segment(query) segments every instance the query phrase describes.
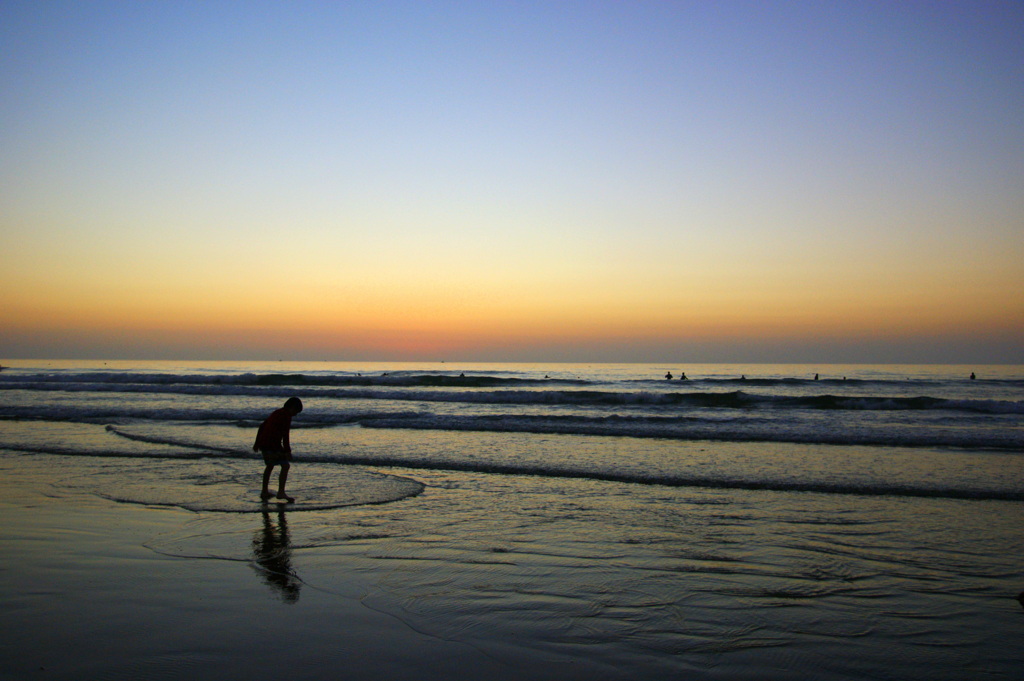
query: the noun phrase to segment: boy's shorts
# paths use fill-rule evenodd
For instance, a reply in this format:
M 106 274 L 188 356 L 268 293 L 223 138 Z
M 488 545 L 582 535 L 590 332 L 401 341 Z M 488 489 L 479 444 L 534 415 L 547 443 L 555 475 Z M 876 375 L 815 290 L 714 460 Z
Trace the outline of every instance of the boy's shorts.
M 263 457 L 265 464 L 270 465 L 274 465 L 286 462 L 290 462 L 292 459 L 291 453 L 277 450 L 266 450 L 259 450 Z

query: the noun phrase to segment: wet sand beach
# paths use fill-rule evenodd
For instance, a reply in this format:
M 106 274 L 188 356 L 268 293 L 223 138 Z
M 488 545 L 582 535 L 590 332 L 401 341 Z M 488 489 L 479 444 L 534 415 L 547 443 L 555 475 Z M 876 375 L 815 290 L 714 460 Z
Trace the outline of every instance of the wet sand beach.
M 1015 597 L 1020 506 L 1017 502 L 901 499 L 762 491 L 679 489 L 603 482 L 393 469 L 375 473 L 348 466 L 333 475 L 418 477 L 424 491 L 394 502 L 316 510 L 195 511 L 103 497 L 104 470 L 130 468 L 132 459 L 5 454 L 1 455 L 4 570 L 0 574 L 2 678 L 379 679 L 487 678 L 492 679 L 719 679 L 1006 678 L 1021 660 L 1018 643 L 1024 615 Z M 165 472 L 133 473 L 140 496 L 176 486 Z M 315 491 L 313 465 L 296 478 L 294 494 Z M 204 461 L 178 461 L 182 478 L 199 480 Z
M 376 591 L 374 575 L 350 568 L 327 590 L 305 583 L 289 571 L 291 547 L 280 543 L 283 513 L 257 514 L 220 514 L 220 538 L 206 542 L 227 555 L 251 539 L 251 554 L 219 559 L 165 555 L 159 550 L 160 538 L 179 534 L 197 519 L 194 513 L 178 509 L 120 504 L 91 495 L 57 490 L 48 485 L 46 471 L 24 460 L 4 459 L 4 493 L 1 502 L 3 567 L 0 573 L 0 655 L 3 679 L 100 679 L 179 678 L 201 679 L 466 678 L 479 674 L 492 678 L 515 678 L 514 668 L 456 640 L 445 640 L 417 630 L 364 602 Z

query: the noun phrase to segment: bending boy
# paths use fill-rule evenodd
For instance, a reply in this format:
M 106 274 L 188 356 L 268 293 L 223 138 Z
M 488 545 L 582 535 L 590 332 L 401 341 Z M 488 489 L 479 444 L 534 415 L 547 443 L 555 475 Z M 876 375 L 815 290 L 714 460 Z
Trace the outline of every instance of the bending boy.
M 276 497 L 290 503 L 296 500 L 285 493 L 286 484 L 292 458 L 289 439 L 289 435 L 292 417 L 301 412 L 303 408 L 300 398 L 292 397 L 285 402 L 283 407 L 271 413 L 259 428 L 253 450 L 261 453 L 266 465 L 263 476 L 261 498 L 265 500 L 270 498 L 269 484 L 273 469 L 276 465 L 280 465 L 280 470 Z

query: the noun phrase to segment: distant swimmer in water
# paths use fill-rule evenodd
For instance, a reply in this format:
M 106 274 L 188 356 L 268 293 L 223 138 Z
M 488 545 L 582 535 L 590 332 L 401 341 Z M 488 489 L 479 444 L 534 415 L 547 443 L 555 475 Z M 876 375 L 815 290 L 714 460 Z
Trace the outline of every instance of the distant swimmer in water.
M 745 381 L 746 380 L 746 376 L 745 375 L 741 375 L 740 379 L 741 381 Z
M 671 373 L 672 372 L 667 372 L 665 376 L 666 381 L 667 380 L 671 380 L 673 377 Z
M 688 380 L 686 375 L 685 372 L 681 372 L 680 379 L 681 380 Z
M 814 380 L 817 381 L 819 380 L 819 374 L 816 373 L 814 376 Z
M 974 372 L 973 371 L 970 375 L 970 380 L 976 380 L 976 376 Z

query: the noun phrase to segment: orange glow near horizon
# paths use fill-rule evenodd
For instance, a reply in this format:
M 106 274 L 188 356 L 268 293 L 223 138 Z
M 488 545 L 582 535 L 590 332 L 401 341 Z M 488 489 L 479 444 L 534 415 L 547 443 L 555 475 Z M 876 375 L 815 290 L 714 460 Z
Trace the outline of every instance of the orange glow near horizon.
M 81 271 L 55 277 L 41 263 L 0 274 L 6 329 L 129 329 L 172 332 L 186 328 L 197 334 L 275 331 L 310 336 L 371 338 L 412 332 L 457 343 L 500 337 L 703 339 L 768 336 L 797 338 L 846 334 L 869 330 L 880 336 L 971 329 L 977 333 L 1024 327 L 1024 279 L 1017 265 L 1006 262 L 1012 251 L 990 253 L 969 270 L 962 267 L 925 276 L 893 266 L 886 277 L 874 269 L 844 268 L 841 259 L 830 273 L 788 263 L 774 272 L 747 265 L 719 264 L 717 276 L 709 266 L 695 273 L 658 266 L 617 268 L 609 275 L 594 266 L 565 271 L 552 268 L 524 272 L 418 268 L 405 264 L 338 274 L 334 280 L 318 268 L 314 274 L 271 275 L 238 266 L 211 271 L 156 264 L 155 272 Z
M 883 291 L 848 294 L 839 306 L 835 294 L 821 287 L 783 291 L 773 287 L 711 291 L 703 295 L 650 295 L 625 288 L 555 291 L 546 297 L 526 288 L 516 298 L 506 284 L 443 291 L 428 284 L 415 291 L 385 287 L 337 287 L 354 293 L 347 296 L 296 285 L 300 293 L 292 294 L 287 286 L 249 295 L 241 287 L 204 296 L 205 283 L 197 282 L 181 290 L 147 290 L 139 285 L 119 296 L 112 287 L 100 294 L 85 287 L 65 292 L 55 288 L 6 302 L 6 333 L 28 335 L 51 334 L 154 347 L 205 345 L 221 354 L 233 346 L 264 356 L 292 352 L 333 357 L 336 352 L 400 359 L 480 355 L 480 348 L 491 348 L 496 360 L 509 350 L 552 345 L 628 347 L 632 344 L 685 347 L 712 343 L 802 342 L 861 337 L 878 340 L 962 333 L 965 328 L 978 337 L 1012 335 L 1024 326 L 1022 309 L 989 304 L 992 299 L 966 289 L 940 292 L 943 297 L 893 296 Z

